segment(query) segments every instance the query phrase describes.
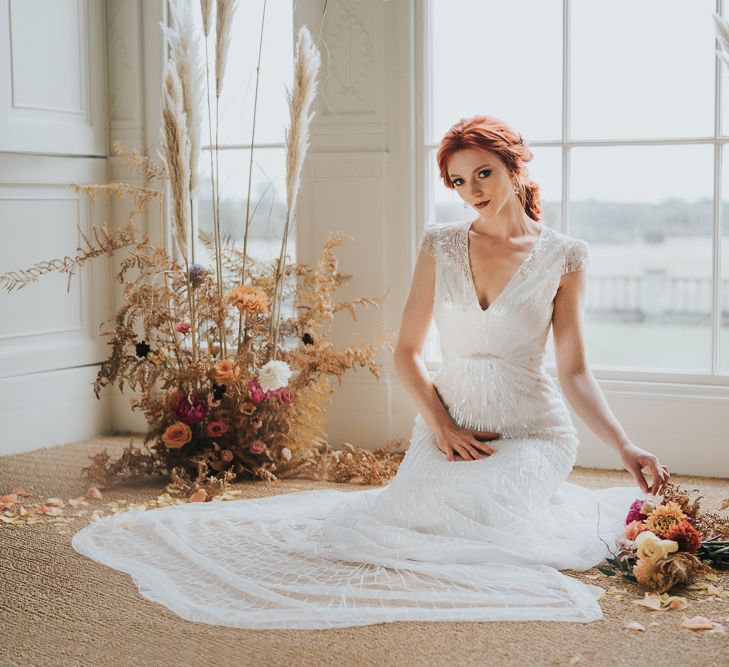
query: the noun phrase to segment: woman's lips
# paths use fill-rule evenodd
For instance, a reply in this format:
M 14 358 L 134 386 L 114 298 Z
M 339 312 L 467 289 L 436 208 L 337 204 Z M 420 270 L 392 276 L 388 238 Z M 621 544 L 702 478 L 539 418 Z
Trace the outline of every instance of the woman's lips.
M 485 207 L 490 201 L 489 199 L 488 201 L 481 203 L 476 204 L 475 207 L 480 209 Z

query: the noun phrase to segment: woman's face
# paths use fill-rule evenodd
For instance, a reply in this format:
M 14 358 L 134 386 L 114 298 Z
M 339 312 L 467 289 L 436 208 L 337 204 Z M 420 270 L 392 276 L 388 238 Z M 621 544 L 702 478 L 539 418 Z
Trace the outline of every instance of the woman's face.
M 516 196 L 513 182 L 507 170 L 494 153 L 483 149 L 463 149 L 453 154 L 447 164 L 447 172 L 455 190 L 462 199 L 477 210 L 481 217 L 492 217 L 502 211 L 508 211 Z M 484 206 L 478 206 L 483 202 L 489 202 Z

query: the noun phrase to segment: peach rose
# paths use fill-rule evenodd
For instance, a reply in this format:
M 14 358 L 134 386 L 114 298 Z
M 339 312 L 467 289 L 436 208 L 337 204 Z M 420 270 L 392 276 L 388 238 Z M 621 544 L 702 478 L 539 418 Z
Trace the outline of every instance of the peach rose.
M 631 540 L 635 540 L 637 536 L 641 533 L 649 530 L 648 526 L 645 525 L 642 521 L 634 520 L 625 527 L 624 534 L 627 539 Z
M 178 421 L 168 427 L 162 436 L 162 440 L 164 441 L 168 448 L 173 449 L 180 448 L 190 441 L 192 436 L 190 426 L 182 422 Z
M 234 361 L 227 359 L 222 359 L 214 364 L 212 371 L 213 378 L 217 383 L 231 382 L 235 380 L 237 374 L 237 370 Z

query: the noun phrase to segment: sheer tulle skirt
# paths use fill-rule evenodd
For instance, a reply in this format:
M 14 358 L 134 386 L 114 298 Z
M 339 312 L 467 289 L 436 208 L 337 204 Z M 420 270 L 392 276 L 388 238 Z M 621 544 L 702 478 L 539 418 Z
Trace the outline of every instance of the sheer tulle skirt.
M 258 499 L 179 505 L 145 511 L 131 511 L 93 523 L 73 536 L 73 548 L 93 559 L 130 574 L 144 598 L 160 603 L 187 620 L 243 628 L 330 628 L 409 620 L 434 621 L 541 620 L 588 622 L 603 617 L 598 601 L 605 590 L 563 574 L 559 569 L 588 569 L 601 561 L 621 530 L 627 506 L 642 493 L 637 488 L 623 487 L 592 491 L 564 481 L 572 465 L 574 449 L 562 443 L 529 439 L 503 439 L 492 443 L 497 453 L 476 461 L 447 461 L 437 447 L 427 426 L 417 418 L 409 450 L 396 477 L 386 486 L 362 491 L 320 490 L 285 494 Z

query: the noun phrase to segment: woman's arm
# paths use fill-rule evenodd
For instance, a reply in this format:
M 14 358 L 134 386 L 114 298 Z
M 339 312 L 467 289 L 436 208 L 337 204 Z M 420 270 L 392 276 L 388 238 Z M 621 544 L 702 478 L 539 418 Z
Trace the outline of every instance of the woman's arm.
M 644 492 L 648 492 L 648 485 L 641 471 L 645 468 L 650 470 L 652 478 L 651 494 L 656 495 L 661 493 L 670 476 L 667 466 L 662 466 L 657 457 L 636 446 L 628 437 L 607 404 L 604 394 L 587 366 L 583 334 L 584 328 L 582 313 L 585 288 L 585 271 L 579 270 L 564 274 L 555 298 L 552 321 L 555 354 L 559 383 L 564 395 L 575 412 L 599 439 L 615 449 L 620 456 L 626 469 L 631 472 Z
M 409 294 L 403 310 L 394 356 L 395 371 L 408 392 L 411 396 L 424 419 L 433 432 L 441 430 L 451 419 L 436 392 L 425 365 L 422 354 L 432 318 L 435 284 L 435 259 L 422 249 L 418 255 Z
M 421 248 L 416 263 L 411 288 L 402 315 L 401 324 L 394 353 L 395 371 L 416 405 L 423 418 L 435 436 L 439 447 L 451 460 L 454 450 L 464 458 L 480 458 L 476 448 L 491 454 L 493 450 L 477 439 L 474 434 L 489 439 L 495 439 L 499 434 L 462 429 L 456 426 L 437 393 L 423 360 L 423 351 L 432 318 L 435 288 L 435 259 Z

